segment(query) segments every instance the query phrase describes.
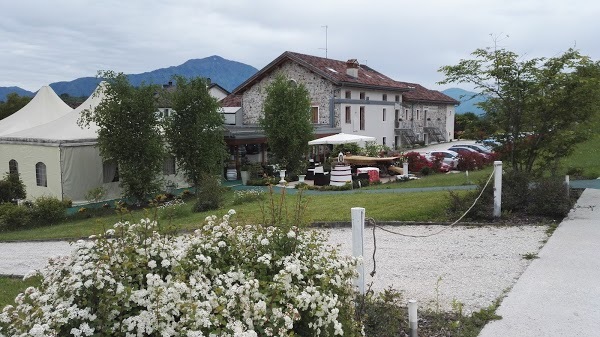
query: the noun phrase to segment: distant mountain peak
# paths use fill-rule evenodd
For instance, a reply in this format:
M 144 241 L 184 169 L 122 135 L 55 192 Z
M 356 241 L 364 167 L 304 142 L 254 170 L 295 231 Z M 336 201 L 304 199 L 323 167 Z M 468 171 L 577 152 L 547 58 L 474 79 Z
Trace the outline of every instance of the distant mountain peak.
M 471 112 L 477 115 L 482 115 L 486 112 L 480 108 L 477 104 L 486 100 L 486 97 L 479 95 L 475 92 L 468 91 L 464 89 L 458 88 L 450 88 L 442 91 L 445 94 L 461 102 L 461 104 L 456 107 L 456 113 L 461 114 Z
M 191 59 L 177 66 L 171 66 L 137 74 L 128 74 L 128 78 L 133 85 L 140 85 L 142 82 L 161 85 L 169 82 L 174 75 L 180 75 L 187 78 L 200 77 L 210 78 L 212 82 L 217 84 L 230 92 L 259 70 L 249 65 L 239 62 L 226 59 L 218 55 L 212 55 L 204 58 Z M 97 86 L 100 81 L 97 77 L 82 77 L 69 81 L 63 81 L 50 84 L 53 90 L 59 95 L 66 93 L 73 97 L 89 96 Z M 5 100 L 5 96 L 12 92 L 16 92 L 20 95 L 26 95 L 33 96 L 33 93 L 17 87 L 0 87 L 0 101 Z

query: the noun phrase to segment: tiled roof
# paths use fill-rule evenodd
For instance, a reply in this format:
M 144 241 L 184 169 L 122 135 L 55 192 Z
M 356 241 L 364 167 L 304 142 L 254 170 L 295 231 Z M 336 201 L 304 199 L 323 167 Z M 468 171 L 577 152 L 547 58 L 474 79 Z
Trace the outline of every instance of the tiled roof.
M 408 92 L 402 94 L 403 101 L 408 102 L 421 102 L 442 103 L 456 105 L 460 104 L 460 102 L 438 91 L 428 89 L 418 84 L 414 83 L 410 83 L 402 82 L 406 85 L 414 88 L 415 89 Z
M 230 94 L 230 92 L 221 86 L 216 83 L 211 83 L 208 87 L 208 89 L 211 89 L 216 87 L 217 88 L 224 92 L 228 95 Z
M 276 59 L 266 66 L 235 89 L 234 88 L 233 93 L 240 93 L 272 71 L 275 67 L 285 62 L 290 60 L 331 81 L 336 85 L 343 86 L 351 86 L 390 90 L 402 92 L 410 89 L 406 83 L 396 81 L 366 66 L 359 66 L 358 73 L 358 77 L 353 77 L 347 74 L 346 70 L 347 68 L 346 61 L 341 61 L 286 51 Z
M 242 97 L 242 95 L 230 94 L 220 101 L 221 106 L 224 107 L 241 107 Z

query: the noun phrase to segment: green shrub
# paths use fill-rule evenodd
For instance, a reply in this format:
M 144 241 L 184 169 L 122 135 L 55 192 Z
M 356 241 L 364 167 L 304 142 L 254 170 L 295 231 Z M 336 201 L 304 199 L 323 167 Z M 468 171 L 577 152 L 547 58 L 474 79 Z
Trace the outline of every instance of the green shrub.
M 107 192 L 105 188 L 101 186 L 88 190 L 84 197 L 88 202 L 89 203 L 97 203 L 101 201 L 105 198 Z
M 530 175 L 522 172 L 512 171 L 508 171 L 502 174 L 502 209 L 513 212 L 518 211 L 522 211 L 526 209 L 528 201 L 529 189 L 531 182 Z
M 573 167 L 571 166 L 567 168 L 566 173 L 568 175 L 575 177 L 582 177 L 584 174 L 584 168 L 582 167 Z
M 181 199 L 175 199 L 168 201 L 161 205 L 157 207 L 158 217 L 163 220 L 168 220 L 182 218 L 190 215 L 190 209 L 187 207 L 185 207 L 185 202 Z
M 250 179 L 248 180 L 246 185 L 251 186 L 260 186 L 277 185 L 280 179 L 277 177 L 263 177 L 265 178 L 254 179 Z
M 544 178 L 533 184 L 528 195 L 528 201 L 526 210 L 527 214 L 556 217 L 563 217 L 568 214 L 572 206 L 568 193 L 568 188 L 565 183 L 564 180 L 556 178 Z
M 407 310 L 402 305 L 402 297 L 400 293 L 392 289 L 387 289 L 378 294 L 369 293 L 368 295 L 360 296 L 356 299 L 357 307 L 357 313 L 361 319 L 364 327 L 365 336 L 374 337 L 397 336 L 403 335 L 404 329 L 407 325 Z
M 370 185 L 371 184 L 369 179 L 356 179 L 358 180 L 353 180 L 353 188 L 357 188 L 366 187 Z
M 567 215 L 573 205 L 567 193 L 567 188 L 562 179 L 552 178 L 545 178 L 533 180 L 527 174 L 511 171 L 503 173 L 502 186 L 502 210 L 503 214 L 514 213 L 525 213 L 531 215 L 554 217 L 562 217 Z M 456 216 L 467 210 L 479 194 L 486 182 L 481 181 L 477 190 L 460 194 L 453 192 L 449 192 L 449 205 L 448 212 L 452 215 Z M 486 190 L 466 217 L 472 219 L 491 219 L 493 210 L 493 182 L 490 182 Z
M 66 204 L 62 201 L 54 197 L 41 196 L 37 198 L 33 203 L 31 210 L 31 217 L 32 225 L 37 226 L 52 225 L 64 220 L 66 217 Z
M 25 185 L 23 183 L 18 174 L 6 174 L 4 179 L 0 180 L 0 203 L 6 202 L 10 202 L 17 199 L 25 199 L 26 197 Z
M 303 182 L 301 183 L 299 183 L 294 186 L 295 189 L 310 189 L 308 184 Z
M 469 209 L 479 194 L 483 185 L 476 190 L 462 193 L 451 191 L 448 193 L 449 205 L 447 210 L 449 215 L 453 218 L 457 218 Z M 466 214 L 465 218 L 470 219 L 489 219 L 492 217 L 493 209 L 493 188 L 488 186 L 488 188 L 471 210 Z
M 221 207 L 223 203 L 224 199 L 224 190 L 220 183 L 220 178 L 212 175 L 204 174 L 201 179 L 198 188 L 197 186 L 196 201 L 193 207 L 193 212 L 201 212 L 209 210 L 215 210 Z
M 31 216 L 31 212 L 29 208 L 23 206 L 19 206 L 11 203 L 0 203 L 0 231 L 12 230 L 25 228 L 30 224 Z

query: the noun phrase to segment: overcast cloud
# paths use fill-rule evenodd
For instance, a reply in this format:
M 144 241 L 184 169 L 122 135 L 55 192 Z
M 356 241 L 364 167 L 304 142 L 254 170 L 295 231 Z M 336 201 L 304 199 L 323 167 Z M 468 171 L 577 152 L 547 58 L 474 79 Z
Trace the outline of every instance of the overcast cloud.
M 311 0 L 296 1 L 274 0 L 101 0 L 21 0 L 1 2 L 0 7 L 0 86 L 17 86 L 33 91 L 49 83 L 96 75 L 98 70 L 112 70 L 128 73 L 138 73 L 180 64 L 190 59 L 219 55 L 225 58 L 246 63 L 260 69 L 286 50 L 325 57 L 325 25 L 327 25 L 328 57 L 343 60 L 354 58 L 397 80 L 419 83 L 433 89 L 445 89 L 435 84 L 443 78 L 437 71 L 443 65 L 455 64 L 460 58 L 467 58 L 474 49 L 493 45 L 492 35 L 498 37 L 499 45 L 528 56 L 554 56 L 573 46 L 595 59 L 600 59 L 600 46 L 597 35 L 600 30 L 600 2 L 579 0 L 564 1 L 552 0 L 433 0 L 345 1 Z

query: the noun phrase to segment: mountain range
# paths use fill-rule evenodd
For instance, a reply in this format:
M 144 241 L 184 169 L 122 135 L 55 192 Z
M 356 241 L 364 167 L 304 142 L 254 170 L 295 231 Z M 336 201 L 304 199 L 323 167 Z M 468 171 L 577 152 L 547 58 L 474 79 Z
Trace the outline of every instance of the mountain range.
M 131 83 L 136 86 L 144 82 L 148 84 L 166 84 L 171 80 L 173 75 L 180 75 L 188 78 L 199 77 L 211 78 L 212 83 L 216 83 L 225 89 L 231 91 L 259 70 L 249 65 L 242 63 L 225 59 L 216 55 L 200 59 L 191 59 L 180 65 L 163 68 L 139 74 L 129 74 L 128 77 Z M 66 93 L 67 94 L 74 97 L 89 96 L 97 86 L 101 79 L 94 77 L 84 77 L 69 81 L 62 81 L 49 84 L 52 89 L 59 95 Z M 18 87 L 0 87 L 0 101 L 5 101 L 8 94 L 14 92 L 22 96 L 33 96 L 34 93 Z
M 469 112 L 471 112 L 477 115 L 482 115 L 486 112 L 476 105 L 486 100 L 484 96 L 477 95 L 475 92 L 471 92 L 460 88 L 449 88 L 441 92 L 461 102 L 460 106 L 457 106 L 455 110 L 457 114 L 463 114 Z
M 163 68 L 143 73 L 128 75 L 130 82 L 134 85 L 139 85 L 143 82 L 161 85 L 166 84 L 171 80 L 173 75 L 179 75 L 189 78 L 200 76 L 210 78 L 212 82 L 217 84 L 230 92 L 259 70 L 249 65 L 239 62 L 225 59 L 216 55 L 204 58 L 198 59 L 191 59 L 180 65 Z M 50 86 L 58 95 L 67 94 L 73 97 L 89 96 L 97 86 L 100 81 L 98 77 L 82 77 L 74 80 L 51 83 Z M 482 96 L 473 97 L 476 93 L 458 88 L 451 88 L 441 91 L 445 94 L 461 102 L 455 112 L 459 114 L 471 112 L 481 116 L 485 112 L 475 104 L 485 100 Z M 36 93 L 14 86 L 12 87 L 0 87 L 0 101 L 6 101 L 6 96 L 10 93 L 16 93 L 22 96 L 32 96 Z

